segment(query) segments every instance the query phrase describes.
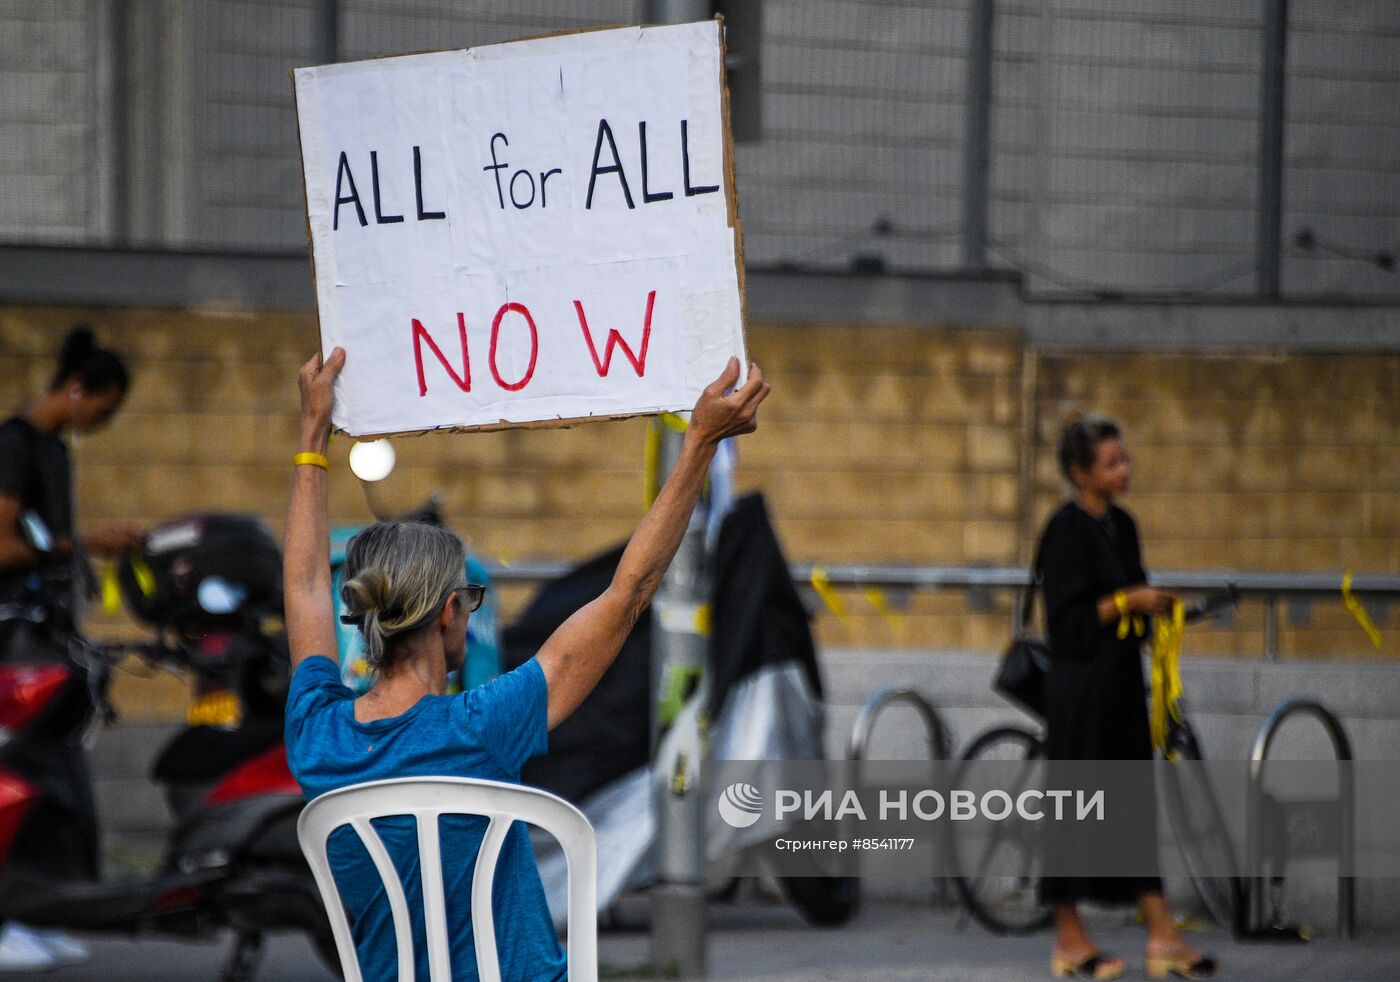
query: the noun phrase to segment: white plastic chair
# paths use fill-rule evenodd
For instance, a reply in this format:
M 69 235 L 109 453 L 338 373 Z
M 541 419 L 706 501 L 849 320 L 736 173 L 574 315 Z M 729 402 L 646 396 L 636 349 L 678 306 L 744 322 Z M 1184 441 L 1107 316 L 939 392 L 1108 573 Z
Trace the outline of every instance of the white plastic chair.
M 512 822 L 521 820 L 544 829 L 559 840 L 568 864 L 567 961 L 570 982 L 597 982 L 596 921 L 597 854 L 594 830 L 583 814 L 565 800 L 538 789 L 492 781 L 449 777 L 388 779 L 354 785 L 321 795 L 306 806 L 298 821 L 298 839 L 316 880 L 329 917 L 346 982 L 363 982 L 350 927 L 329 863 L 326 846 L 332 832 L 347 824 L 360 836 L 385 886 L 395 929 L 400 982 L 413 982 L 415 970 L 413 942 L 407 903 L 398 873 L 371 819 L 409 814 L 416 818 L 430 976 L 433 982 L 451 982 L 451 958 L 439 840 L 438 816 L 450 814 L 482 815 L 490 819 L 478 853 L 471 887 L 471 913 L 478 973 L 482 982 L 501 982 L 492 911 L 492 887 L 499 853 Z

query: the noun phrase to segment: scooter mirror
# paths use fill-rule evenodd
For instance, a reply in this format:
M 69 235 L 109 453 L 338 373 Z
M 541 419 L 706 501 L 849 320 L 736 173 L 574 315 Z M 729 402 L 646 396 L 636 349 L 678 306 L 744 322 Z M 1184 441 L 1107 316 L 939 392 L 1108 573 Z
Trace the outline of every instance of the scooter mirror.
M 46 555 L 52 553 L 54 546 L 53 536 L 47 525 L 39 515 L 31 509 L 21 513 L 20 520 L 21 532 L 27 544 L 36 551 Z
M 248 597 L 247 589 L 217 576 L 210 576 L 201 581 L 197 590 L 197 599 L 200 606 L 205 612 L 214 615 L 224 615 L 236 612 Z

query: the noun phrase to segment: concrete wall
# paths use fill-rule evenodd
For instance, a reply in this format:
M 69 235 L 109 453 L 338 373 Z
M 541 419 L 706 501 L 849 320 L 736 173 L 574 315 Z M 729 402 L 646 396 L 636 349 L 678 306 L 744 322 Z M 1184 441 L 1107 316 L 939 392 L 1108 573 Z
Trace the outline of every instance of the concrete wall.
M 1058 290 L 1078 282 L 1132 285 L 1141 289 L 1168 288 L 1214 275 L 1249 258 L 1252 247 L 1262 4 L 1104 3 L 1090 0 L 1002 4 L 996 70 L 994 232 L 1012 248 L 1054 269 L 1059 285 L 1044 275 L 1032 281 L 1039 287 Z
M 97 23 L 92 4 L 83 0 L 21 0 L 0 7 L 0 155 L 0 239 L 82 243 L 103 227 L 97 197 Z
M 1400 127 L 1391 109 L 1400 93 L 1400 82 L 1394 70 L 1400 59 L 1400 5 L 1359 0 L 1293 0 L 1289 5 L 1292 30 L 1289 42 L 1288 101 L 1283 229 L 1288 236 L 1304 225 L 1335 242 L 1350 243 L 1362 250 L 1393 249 L 1400 238 L 1400 180 Z M 1286 251 L 1283 276 L 1292 289 L 1309 293 L 1394 294 L 1395 275 L 1340 256 Z
M 930 0 L 924 3 L 862 3 L 843 0 L 766 0 L 761 50 L 763 140 L 736 147 L 736 172 L 746 233 L 746 257 L 753 266 L 789 262 L 843 267 L 854 252 L 878 252 L 895 268 L 944 268 L 958 265 L 956 234 L 961 186 L 962 117 L 968 14 L 966 0 Z M 878 218 L 892 219 L 921 235 L 877 242 L 869 231 Z
M 1254 231 L 1262 4 L 1080 0 L 1000 0 L 995 35 L 990 229 L 996 266 L 1027 269 L 1037 291 L 1248 292 Z M 10 3 L 0 15 L 7 55 L 0 167 L 0 237 L 36 242 L 106 242 L 111 231 L 131 242 L 184 247 L 299 249 L 304 245 L 298 154 L 288 69 L 324 58 L 313 0 L 162 0 L 131 5 L 121 62 L 127 82 L 118 106 L 104 80 L 101 40 L 115 0 Z M 737 146 L 736 161 L 749 262 L 756 267 L 794 264 L 845 268 L 855 253 L 878 254 L 894 269 L 930 270 L 958 267 L 969 0 L 765 0 L 760 64 L 762 140 Z M 1392 108 L 1400 94 L 1400 8 L 1377 0 L 1297 0 L 1291 8 L 1283 230 L 1286 241 L 1303 226 L 1362 259 L 1285 249 L 1284 293 L 1395 297 L 1397 279 L 1363 259 L 1400 241 L 1399 153 Z M 592 0 L 586 3 L 342 0 L 337 41 L 342 59 L 488 43 L 561 29 L 638 22 L 639 0 Z M 96 204 L 112 157 L 131 172 L 120 223 Z M 895 236 L 872 233 L 882 218 L 897 223 Z
M 185 237 L 189 244 L 241 248 L 265 247 L 270 243 L 292 246 L 306 241 L 295 112 L 288 69 L 322 61 L 313 0 L 221 2 L 196 5 L 186 15 L 198 18 L 191 26 L 205 63 L 197 77 L 190 111 L 199 124 L 195 134 L 193 207 Z

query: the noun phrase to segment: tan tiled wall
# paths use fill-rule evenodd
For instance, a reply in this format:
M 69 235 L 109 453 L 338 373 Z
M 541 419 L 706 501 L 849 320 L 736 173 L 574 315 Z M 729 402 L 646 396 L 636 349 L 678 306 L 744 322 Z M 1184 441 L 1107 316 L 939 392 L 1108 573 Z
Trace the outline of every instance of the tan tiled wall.
M 775 385 L 758 433 L 742 442 L 740 486 L 765 491 L 791 559 L 829 562 L 1024 563 L 1034 531 L 1061 494 L 1051 451 L 1056 428 L 1070 405 L 1113 413 L 1125 424 L 1137 467 L 1137 491 L 1125 502 L 1140 518 L 1149 563 L 1158 567 L 1400 571 L 1400 356 L 1235 356 L 1075 353 L 1029 354 L 1015 331 L 759 324 L 749 330 L 752 353 Z M 84 525 L 123 518 L 151 523 L 199 509 L 258 512 L 279 529 L 295 429 L 295 370 L 317 341 L 310 315 L 0 307 L 0 407 L 17 407 L 46 384 L 62 333 L 77 319 L 87 320 L 130 358 L 135 383 L 129 403 L 109 431 L 80 440 L 75 452 L 79 517 Z M 641 514 L 644 421 L 399 440 L 400 467 L 381 489 L 386 506 L 403 510 L 439 490 L 449 518 L 485 557 L 581 557 L 625 538 Z M 991 614 L 971 614 L 961 593 L 887 597 L 896 610 L 884 615 L 856 590 L 845 595 L 847 616 L 819 618 L 820 640 L 839 645 L 1000 648 L 1009 626 L 1006 600 Z M 1366 641 L 1338 605 L 1318 605 L 1307 627 L 1282 626 L 1281 643 L 1287 655 L 1367 653 Z M 347 442 L 335 441 L 331 506 L 336 523 L 370 519 L 362 492 L 344 465 Z M 1192 649 L 1255 654 L 1261 646 L 1258 609 L 1243 611 L 1234 630 L 1198 631 Z M 178 704 L 178 689 L 141 681 L 118 689 L 138 713 Z M 93 631 L 104 636 L 133 633 L 130 623 L 98 618 Z M 1400 626 L 1386 629 L 1386 653 L 1400 655 Z M 503 590 L 506 613 L 518 608 L 525 590 Z
M 1068 408 L 1091 408 L 1117 418 L 1125 428 L 1135 467 L 1135 490 L 1125 502 L 1138 518 L 1150 567 L 1319 571 L 1400 571 L 1400 355 L 1198 355 L 1073 353 L 1041 355 L 1036 366 L 1036 517 L 1047 515 L 1062 493 L 1053 457 L 1053 441 Z M 1340 604 L 1317 604 L 1304 626 L 1281 618 L 1280 647 L 1285 654 L 1366 654 L 1374 651 Z M 1198 650 L 1254 654 L 1260 649 L 1258 610 L 1240 618 L 1253 630 L 1200 631 L 1189 643 Z M 1400 625 L 1383 631 L 1388 655 L 1400 654 Z

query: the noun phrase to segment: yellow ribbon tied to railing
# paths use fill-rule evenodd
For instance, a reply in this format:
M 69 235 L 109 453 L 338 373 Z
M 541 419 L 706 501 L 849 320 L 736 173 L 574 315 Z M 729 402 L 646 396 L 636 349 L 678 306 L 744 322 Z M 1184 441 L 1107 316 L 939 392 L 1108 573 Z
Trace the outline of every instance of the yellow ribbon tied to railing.
M 1381 634 L 1362 602 L 1351 592 L 1352 572 L 1349 570 L 1344 573 L 1341 589 L 1344 605 L 1351 613 L 1374 647 L 1380 650 L 1383 642 Z
M 826 571 L 820 567 L 814 567 L 811 573 L 810 580 L 811 585 L 826 606 L 837 618 L 843 622 L 847 621 L 847 609 L 844 601 L 831 584 Z
M 1154 747 L 1166 754 L 1167 744 L 1168 716 L 1181 723 L 1182 719 L 1179 703 L 1182 692 L 1179 661 L 1185 625 L 1185 609 L 1182 601 L 1176 600 L 1169 616 L 1160 616 L 1156 619 L 1152 657 L 1152 704 L 1150 722 L 1151 739 Z
M 885 593 L 877 587 L 867 586 L 864 591 L 867 601 L 885 620 L 891 628 L 898 628 L 900 621 L 899 617 L 894 611 Z

